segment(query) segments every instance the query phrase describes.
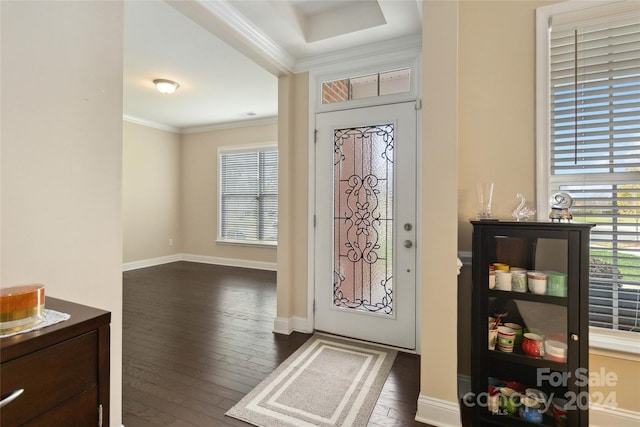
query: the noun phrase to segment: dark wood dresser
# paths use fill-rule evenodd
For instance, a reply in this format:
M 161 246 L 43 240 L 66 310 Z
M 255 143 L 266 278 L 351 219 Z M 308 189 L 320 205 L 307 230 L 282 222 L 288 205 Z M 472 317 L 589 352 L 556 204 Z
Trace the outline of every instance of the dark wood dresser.
M 109 425 L 110 324 L 111 316 L 110 312 L 46 296 L 44 308 L 71 314 L 70 319 L 35 331 L 0 339 L 0 401 L 12 400 L 0 408 L 0 425 L 4 427 L 23 426 L 75 426 L 80 427 Z M 22 393 L 13 400 L 7 398 L 22 389 Z

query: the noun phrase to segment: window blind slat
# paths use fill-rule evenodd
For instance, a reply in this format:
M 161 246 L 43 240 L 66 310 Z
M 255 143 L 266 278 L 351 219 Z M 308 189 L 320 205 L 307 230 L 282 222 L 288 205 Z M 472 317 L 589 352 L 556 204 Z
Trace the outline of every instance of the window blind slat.
M 638 40 L 638 34 L 640 34 L 640 25 L 635 31 L 619 36 L 614 36 L 591 41 L 585 41 L 580 35 L 577 44 L 578 48 L 577 55 L 580 66 L 593 62 L 599 62 L 604 58 L 610 58 L 612 62 L 616 62 L 622 59 L 634 58 L 627 53 L 635 51 L 640 43 Z M 576 45 L 572 35 L 568 44 L 554 47 L 552 47 L 550 58 L 551 63 L 555 69 L 570 69 L 569 63 L 573 62 L 575 58 L 575 49 Z M 610 46 L 614 44 L 617 45 L 615 53 L 611 51 Z
M 574 81 L 575 77 L 568 77 L 562 81 L 551 81 L 554 90 L 553 99 L 557 101 L 572 98 L 577 95 L 584 100 L 589 100 L 598 96 L 601 98 L 605 96 L 625 96 L 637 90 L 638 86 L 638 77 L 640 74 L 640 66 L 635 73 L 621 73 L 614 75 L 608 72 L 603 74 L 601 78 L 588 81 L 580 81 L 576 88 Z
M 580 73 L 578 76 L 578 81 L 579 85 L 591 85 L 591 87 L 597 86 L 597 83 L 618 77 L 635 76 L 639 75 L 640 66 L 640 62 L 632 58 L 627 60 L 622 60 L 618 62 L 600 62 L 588 65 L 580 66 Z M 571 87 L 575 82 L 575 76 L 572 69 L 556 68 L 551 75 L 551 82 L 553 87 L 560 87 L 564 85 Z
M 583 163 L 589 165 L 601 165 L 609 167 L 613 165 L 607 162 L 608 157 L 602 156 L 592 156 L 590 157 L 582 155 L 577 156 L 578 163 Z M 635 155 L 619 156 L 620 158 L 615 165 L 623 165 L 627 167 L 638 167 L 640 164 L 638 161 L 630 162 L 637 159 L 638 154 L 636 153 Z M 571 164 L 562 163 L 560 160 L 555 160 L 555 167 L 570 167 Z M 573 163 L 575 162 L 575 156 L 568 159 Z M 628 162 L 624 162 L 625 159 Z
M 600 5 L 596 2 L 586 5 L 588 8 L 582 8 L 577 11 L 558 14 L 553 16 L 552 21 L 552 28 L 555 33 L 560 34 L 578 27 L 582 28 L 588 31 L 591 29 L 600 29 L 604 31 L 612 29 L 632 23 L 637 23 L 640 15 L 637 4 L 635 0 L 629 1 L 622 1 L 615 4 L 610 4 Z
M 614 129 L 618 132 L 629 133 L 633 134 L 637 128 L 640 122 L 640 105 L 636 107 L 632 105 L 627 108 L 623 108 L 603 107 L 601 106 L 575 110 L 576 109 L 558 109 L 554 112 L 556 117 L 551 121 L 551 125 L 555 134 L 561 135 L 557 132 L 564 131 L 568 127 L 579 128 L 574 131 L 578 134 L 584 133 L 590 130 L 594 132 L 600 132 L 600 135 L 606 135 L 610 136 L 606 132 Z
M 614 156 L 637 155 L 639 145 L 637 139 L 633 141 L 633 135 L 626 140 L 622 139 L 617 143 L 609 138 L 594 138 L 588 141 L 579 137 L 576 141 L 571 134 L 555 146 L 552 150 L 552 154 L 561 154 L 570 151 L 574 151 L 574 154 L 601 152 L 608 151 L 607 156 L 610 157 Z M 610 164 L 615 164 L 618 160 L 612 159 Z M 576 148 L 574 141 L 578 143 Z
M 570 52 L 573 53 L 575 42 L 575 32 L 577 29 L 579 38 L 580 48 L 584 50 L 595 49 L 611 45 L 610 41 L 614 38 L 619 46 L 617 50 L 626 50 L 625 45 L 637 43 L 636 35 L 640 32 L 640 24 L 634 23 L 629 23 L 626 25 L 620 25 L 617 27 L 603 31 L 589 31 L 589 29 L 584 27 L 577 27 L 567 31 L 561 32 L 553 32 L 550 42 L 550 51 L 552 57 Z
M 609 20 L 605 23 L 600 23 L 593 25 L 585 24 L 587 23 L 577 22 L 573 25 L 562 28 L 559 27 L 557 17 L 553 21 L 552 26 L 553 40 L 565 40 L 565 43 L 570 44 L 575 30 L 578 30 L 581 40 L 588 42 L 595 39 L 601 39 L 616 36 L 621 36 L 627 33 L 633 32 L 637 32 L 639 16 L 637 9 L 634 13 L 628 14 L 627 16 Z

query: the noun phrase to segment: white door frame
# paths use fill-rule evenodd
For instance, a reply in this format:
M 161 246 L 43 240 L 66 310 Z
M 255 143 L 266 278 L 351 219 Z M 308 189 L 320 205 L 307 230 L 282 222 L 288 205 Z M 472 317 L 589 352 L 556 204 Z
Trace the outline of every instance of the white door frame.
M 308 209 L 309 215 L 307 227 L 309 237 L 307 250 L 308 256 L 307 267 L 307 305 L 305 326 L 299 330 L 314 332 L 314 321 L 313 303 L 315 292 L 315 230 L 314 225 L 316 176 L 314 131 L 315 117 L 317 113 L 410 101 L 415 101 L 418 108 L 421 107 L 420 91 L 421 75 L 421 47 L 396 52 L 386 57 L 386 61 L 381 61 L 377 58 L 371 59 L 366 58 L 335 65 L 320 67 L 309 71 L 309 79 L 308 144 Z M 411 90 L 407 93 L 382 96 L 331 104 L 321 104 L 321 83 L 342 78 L 402 68 L 411 68 Z M 420 354 L 421 344 L 421 298 L 422 270 L 420 262 L 416 262 L 416 353 Z M 416 238 L 422 235 L 422 204 L 421 169 L 418 161 L 416 191 Z M 421 114 L 417 114 L 417 159 L 422 159 L 422 121 Z M 416 246 L 416 261 L 421 259 L 421 245 Z
M 416 102 L 400 103 L 323 113 L 316 115 L 317 140 L 316 145 L 316 175 L 323 183 L 316 188 L 316 270 L 314 323 L 319 330 L 377 342 L 414 351 L 416 339 L 416 243 L 415 225 L 416 215 L 416 159 L 415 152 L 417 145 L 416 122 Z M 376 312 L 374 308 L 364 306 L 352 309 L 337 306 L 334 297 L 338 271 L 344 275 L 346 289 L 367 283 L 372 292 L 381 284 L 379 280 L 390 279 L 393 309 Z M 362 260 L 351 263 L 345 259 L 347 242 L 364 244 L 363 237 L 353 234 L 345 235 L 343 226 L 352 231 L 361 227 L 373 234 L 366 233 L 366 243 L 377 243 L 381 245 L 370 253 L 385 259 L 374 263 L 372 269 L 384 275 L 373 283 L 362 277 L 363 284 L 353 277 L 354 282 L 348 279 L 349 273 L 355 273 L 351 268 L 367 269 L 367 250 L 361 253 L 354 247 L 348 251 L 353 256 L 363 256 Z M 340 180 L 348 178 L 350 174 L 360 174 L 361 178 L 370 173 L 382 180 L 372 184 L 372 191 L 380 191 L 377 196 L 369 193 L 365 178 L 361 187 L 349 178 L 356 191 L 346 198 L 346 182 L 342 182 L 338 191 L 335 170 L 350 170 L 347 175 L 341 175 Z M 368 225 L 346 220 L 351 215 L 356 215 L 356 201 L 365 202 L 372 207 L 361 207 L 374 217 L 380 214 L 382 221 Z M 359 151 L 369 145 L 355 137 L 350 129 L 369 129 L 369 126 L 380 126 L 366 140 L 372 145 L 366 159 L 361 159 Z M 335 129 L 343 129 L 351 137 L 345 137 L 343 150 L 347 161 L 336 166 L 336 152 Z M 378 156 L 389 148 L 377 132 L 392 129 L 391 163 Z M 393 189 L 384 184 L 385 172 L 377 168 L 383 168 L 393 183 Z M 385 234 L 389 219 L 393 219 L 391 237 Z M 384 300 L 376 299 L 372 294 L 370 304 L 384 304 Z M 344 218 L 338 226 L 336 215 Z M 358 302 L 345 295 L 351 304 Z M 340 213 L 336 211 L 336 203 L 341 205 Z M 413 246 L 407 247 L 402 242 L 410 242 Z M 405 223 L 412 227 L 406 230 Z

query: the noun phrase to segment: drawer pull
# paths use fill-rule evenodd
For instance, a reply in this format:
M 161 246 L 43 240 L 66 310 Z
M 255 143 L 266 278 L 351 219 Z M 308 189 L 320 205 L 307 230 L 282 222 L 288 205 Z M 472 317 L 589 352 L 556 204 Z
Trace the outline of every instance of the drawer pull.
M 17 389 L 5 398 L 1 400 L 0 401 L 0 408 L 6 405 L 17 398 L 18 397 L 24 392 L 24 389 Z

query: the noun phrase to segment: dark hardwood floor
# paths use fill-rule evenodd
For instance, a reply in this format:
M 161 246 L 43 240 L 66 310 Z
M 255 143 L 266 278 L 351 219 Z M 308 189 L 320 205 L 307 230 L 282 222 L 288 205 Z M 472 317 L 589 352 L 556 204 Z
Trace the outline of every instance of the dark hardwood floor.
M 256 386 L 283 361 L 311 336 L 297 332 L 288 336 L 272 333 L 276 310 L 276 274 L 272 272 L 185 262 L 176 262 L 159 266 L 125 272 L 123 298 L 123 422 L 126 427 L 171 426 L 244 426 L 249 424 L 224 416 L 225 412 Z M 369 426 L 425 426 L 414 421 L 419 390 L 419 356 L 405 353 L 399 353 L 369 422 Z

